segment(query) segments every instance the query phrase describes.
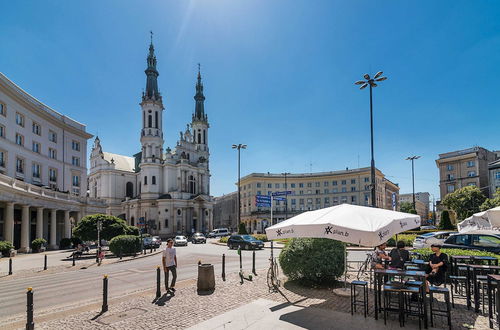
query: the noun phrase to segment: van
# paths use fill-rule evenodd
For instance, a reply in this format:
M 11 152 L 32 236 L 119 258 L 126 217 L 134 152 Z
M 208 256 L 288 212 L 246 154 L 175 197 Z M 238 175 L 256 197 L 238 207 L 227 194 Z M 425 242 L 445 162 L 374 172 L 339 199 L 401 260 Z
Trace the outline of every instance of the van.
M 230 235 L 230 231 L 226 228 L 217 228 L 219 229 L 215 229 L 211 232 L 210 232 L 208 236 L 212 238 L 219 237 L 228 236 Z

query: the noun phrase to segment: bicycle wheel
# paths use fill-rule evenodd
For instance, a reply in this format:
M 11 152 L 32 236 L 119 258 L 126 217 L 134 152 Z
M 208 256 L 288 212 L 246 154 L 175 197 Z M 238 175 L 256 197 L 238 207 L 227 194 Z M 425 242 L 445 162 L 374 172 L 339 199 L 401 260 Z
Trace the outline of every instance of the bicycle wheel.
M 273 266 L 269 267 L 267 274 L 267 284 L 270 291 L 274 286 L 273 279 Z

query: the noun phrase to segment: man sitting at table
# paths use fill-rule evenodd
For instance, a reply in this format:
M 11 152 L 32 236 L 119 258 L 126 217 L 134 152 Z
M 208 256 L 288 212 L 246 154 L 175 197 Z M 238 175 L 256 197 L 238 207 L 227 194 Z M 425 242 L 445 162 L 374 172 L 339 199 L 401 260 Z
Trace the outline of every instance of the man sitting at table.
M 409 261 L 410 257 L 409 252 L 405 249 L 405 245 L 404 241 L 399 240 L 397 244 L 396 248 L 392 250 L 389 254 L 391 258 L 391 260 L 389 266 L 390 269 L 403 269 L 404 267 L 405 262 Z
M 371 265 L 373 269 L 385 269 L 385 267 L 383 263 L 383 260 L 391 261 L 391 257 L 388 256 L 386 251 L 385 250 L 388 244 L 384 243 L 376 247 L 372 254 L 372 261 Z
M 431 247 L 432 252 L 434 252 L 429 259 L 429 264 L 426 270 L 426 289 L 429 293 L 429 285 L 438 286 L 442 285 L 445 281 L 445 275 L 447 268 L 448 258 L 447 254 L 441 253 L 441 246 L 438 244 L 432 244 Z

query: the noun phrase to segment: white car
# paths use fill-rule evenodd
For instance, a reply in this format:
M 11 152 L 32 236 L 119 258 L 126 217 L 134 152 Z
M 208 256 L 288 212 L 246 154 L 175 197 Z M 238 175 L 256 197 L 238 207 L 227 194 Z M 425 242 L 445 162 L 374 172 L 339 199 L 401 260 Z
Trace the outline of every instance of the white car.
M 431 246 L 433 244 L 443 244 L 446 239 L 450 236 L 450 235 L 458 233 L 456 232 L 444 231 L 439 231 L 435 232 L 432 232 L 419 235 L 416 237 L 413 243 L 413 248 L 427 248 Z
M 176 236 L 174 239 L 174 246 L 187 246 L 188 244 L 187 238 L 184 236 Z

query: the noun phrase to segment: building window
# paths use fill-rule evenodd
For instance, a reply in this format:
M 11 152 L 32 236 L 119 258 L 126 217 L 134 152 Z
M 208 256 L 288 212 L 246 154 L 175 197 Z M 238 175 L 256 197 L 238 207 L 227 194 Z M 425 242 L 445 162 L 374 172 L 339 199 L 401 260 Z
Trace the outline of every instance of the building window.
M 351 179 L 351 184 L 355 184 L 356 182 L 356 180 L 355 179 Z
M 341 199 L 341 203 L 347 203 L 347 196 L 342 196 Z
M 24 173 L 24 160 L 20 158 L 16 158 L 16 172 L 20 173 Z
M 5 138 L 5 127 L 2 125 L 0 125 L 0 137 Z
M 327 204 L 329 204 L 330 200 L 329 202 L 329 197 L 325 197 L 324 199 L 324 203 Z
M 347 191 L 346 187 L 342 187 L 341 190 L 341 192 L 347 192 Z
M 40 164 L 34 163 L 32 165 L 32 174 L 33 178 L 37 178 L 40 179 L 41 168 Z
M 455 186 L 453 185 L 447 185 L 447 192 L 450 193 L 454 192 L 455 188 Z
M 168 228 L 168 219 L 165 219 L 164 223 L 164 227 L 167 228 Z
M 32 151 L 36 153 L 40 153 L 40 143 L 33 141 L 32 144 Z
M 304 184 L 303 183 L 299 183 L 299 188 L 303 188 L 304 186 Z
M 495 173 L 495 178 L 498 180 L 500 180 L 500 171 Z
M 332 185 L 335 186 L 337 185 L 337 181 L 332 181 Z
M 276 183 L 275 186 L 275 188 L 280 188 L 280 184 L 278 183 Z
M 0 167 L 5 167 L 6 161 L 6 152 L 2 151 L 0 151 Z
M 6 116 L 6 106 L 5 104 L 0 102 L 0 115 Z
M 72 165 L 75 166 L 80 166 L 80 158 L 78 157 L 72 156 Z
M 257 183 L 256 186 L 257 188 L 261 188 L 261 183 Z
M 50 168 L 49 171 L 49 181 L 53 182 L 57 182 L 57 170 L 52 168 Z
M 369 190 L 370 185 L 369 187 L 369 185 L 365 185 L 364 188 L 364 190 Z
M 294 205 L 296 204 L 296 199 L 291 199 L 291 204 Z
M 152 176 L 152 184 L 155 185 L 156 183 L 156 176 Z
M 73 140 L 72 143 L 72 150 L 79 151 L 80 151 L 80 143 L 76 141 Z
M 320 189 L 316 189 L 315 192 L 315 194 L 320 194 Z
M 299 204 L 304 204 L 304 199 L 299 199 Z
M 324 181 L 324 185 L 326 188 L 329 184 L 329 182 L 328 181 Z
M 346 180 L 342 180 L 341 183 L 342 185 L 346 185 L 347 180 L 346 182 Z
M 467 167 L 474 167 L 475 165 L 475 161 L 468 161 L 467 163 Z
M 153 127 L 152 122 L 152 115 L 148 115 L 148 127 L 151 128 Z
M 447 165 L 447 170 L 450 171 L 454 170 L 454 166 L 452 165 Z
M 272 184 L 270 183 L 268 183 L 267 188 L 272 188 Z
M 312 198 L 308 198 L 307 201 L 308 204 L 312 204 Z
M 35 122 L 33 122 L 32 125 L 32 132 L 35 134 L 40 136 L 41 134 L 41 126 Z
M 57 159 L 57 151 L 55 149 L 51 148 L 49 148 L 49 157 L 52 159 Z
M 155 111 L 155 128 L 158 128 L 158 113 L 159 112 Z
M 75 187 L 79 187 L 80 185 L 80 176 L 76 175 L 73 175 L 72 178 L 72 185 Z
M 16 124 L 18 124 L 20 126 L 24 127 L 24 116 L 22 114 L 18 113 L 16 113 Z
M 364 180 L 364 182 L 369 182 L 369 177 L 365 177 Z
M 308 184 L 307 182 L 307 187 L 312 187 L 312 183 L 310 181 Z
M 303 189 L 302 191 L 301 189 L 299 192 L 299 195 L 303 195 L 304 193 Z
M 356 196 L 351 196 L 351 203 L 356 203 Z
M 332 193 L 337 193 L 338 192 L 338 188 L 333 188 L 332 191 Z
M 320 182 L 316 182 L 315 185 L 315 187 L 320 187 Z
M 18 133 L 16 133 L 16 144 L 21 145 L 19 146 L 23 146 L 24 144 L 24 137 Z
M 315 202 L 316 200 L 316 204 L 320 204 L 321 202 L 321 198 L 316 198 Z
M 296 184 L 295 183 L 291 183 L 291 188 L 295 188 L 296 186 Z
M 329 192 L 329 190 L 328 189 L 324 189 L 324 194 L 328 194 Z
M 477 186 L 475 182 L 470 182 L 466 185 L 471 186 Z
M 476 176 L 476 172 L 474 171 L 468 171 L 467 175 L 468 177 L 472 177 Z
M 454 180 L 454 175 L 452 174 L 447 174 L 447 180 L 452 181 L 450 180 Z
M 49 139 L 49 141 L 56 143 L 57 143 L 57 135 L 54 131 L 50 130 L 49 131 L 49 135 L 48 133 Z
M 147 185 L 147 176 L 144 176 L 143 182 L 144 180 L 144 185 Z
M 352 186 L 351 189 L 352 192 L 355 192 L 356 191 L 356 187 Z

